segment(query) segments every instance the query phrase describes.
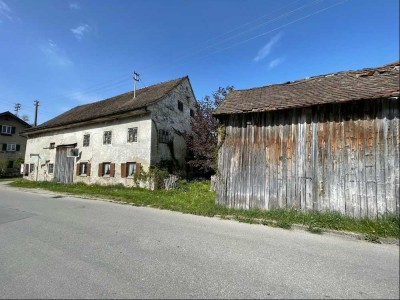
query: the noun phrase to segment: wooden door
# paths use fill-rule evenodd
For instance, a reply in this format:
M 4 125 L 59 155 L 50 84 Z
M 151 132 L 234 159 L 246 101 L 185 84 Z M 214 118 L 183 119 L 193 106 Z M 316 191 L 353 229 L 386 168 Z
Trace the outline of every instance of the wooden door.
M 67 151 L 68 147 L 58 147 L 56 151 L 56 156 L 54 170 L 54 177 L 56 182 L 67 183 L 73 182 L 74 157 L 67 157 Z

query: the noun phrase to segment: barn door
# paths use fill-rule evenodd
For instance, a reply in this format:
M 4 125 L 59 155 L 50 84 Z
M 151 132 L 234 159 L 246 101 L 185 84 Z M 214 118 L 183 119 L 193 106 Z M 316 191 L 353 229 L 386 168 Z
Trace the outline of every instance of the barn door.
M 56 155 L 54 171 L 54 177 L 56 182 L 67 183 L 69 183 L 73 181 L 74 158 L 75 157 L 67 157 L 67 151 L 68 147 L 58 147 L 56 151 Z

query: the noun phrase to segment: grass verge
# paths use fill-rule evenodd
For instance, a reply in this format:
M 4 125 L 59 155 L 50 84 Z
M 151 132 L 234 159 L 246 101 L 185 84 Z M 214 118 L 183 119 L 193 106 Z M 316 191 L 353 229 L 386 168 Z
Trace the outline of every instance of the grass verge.
M 164 190 L 151 191 L 139 188 L 131 188 L 120 185 L 112 186 L 88 185 L 80 183 L 64 184 L 49 182 L 36 182 L 18 179 L 9 184 L 12 186 L 26 188 L 40 188 L 57 192 L 65 192 L 78 195 L 86 195 L 126 202 L 139 206 L 148 206 L 204 216 L 219 216 L 223 218 L 232 218 L 242 222 L 255 223 L 290 229 L 292 224 L 301 224 L 307 226 L 310 232 L 320 233 L 327 229 L 355 232 L 365 234 L 366 239 L 375 241 L 381 237 L 399 237 L 399 215 L 392 215 L 373 220 L 369 219 L 357 219 L 334 212 L 303 211 L 295 209 L 272 209 L 267 211 L 258 209 L 245 210 L 228 208 L 215 204 L 215 193 L 209 191 L 209 182 L 197 181 L 190 182 L 180 181 L 175 190 L 168 191 Z

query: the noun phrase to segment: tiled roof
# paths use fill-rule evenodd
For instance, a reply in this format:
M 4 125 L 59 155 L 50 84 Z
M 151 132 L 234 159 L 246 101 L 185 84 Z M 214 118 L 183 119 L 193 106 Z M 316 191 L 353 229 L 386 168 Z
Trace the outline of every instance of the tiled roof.
M 341 72 L 307 78 L 281 84 L 275 84 L 262 87 L 232 91 L 215 111 L 213 115 L 231 114 L 279 110 L 323 104 L 368 99 L 375 99 L 388 97 L 399 96 L 399 61 L 375 68 L 367 68 L 359 70 Z
M 156 84 L 136 90 L 136 96 L 134 99 L 133 96 L 134 92 L 132 91 L 119 95 L 103 100 L 75 107 L 56 117 L 36 127 L 29 128 L 26 132 L 30 132 L 61 126 L 94 120 L 100 118 L 117 115 L 144 108 L 159 101 L 163 98 L 183 81 L 189 77 L 185 76 L 180 78 Z
M 13 118 L 19 122 L 23 125 L 28 128 L 32 126 L 17 116 L 12 113 L 8 111 L 6 111 L 1 113 L 0 114 L 0 118 L 3 117 L 9 117 Z

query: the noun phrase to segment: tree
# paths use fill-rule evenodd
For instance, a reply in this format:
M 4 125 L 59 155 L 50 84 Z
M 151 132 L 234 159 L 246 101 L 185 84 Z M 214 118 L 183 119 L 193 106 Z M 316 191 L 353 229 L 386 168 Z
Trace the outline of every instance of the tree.
M 29 122 L 29 116 L 25 114 L 21 116 L 21 119 L 26 122 Z
M 212 116 L 212 112 L 218 107 L 228 94 L 233 90 L 233 86 L 228 86 L 224 88 L 219 87 L 219 89 L 212 93 L 212 97 L 206 96 L 200 101 L 198 101 L 197 111 L 191 121 L 192 131 L 192 135 L 186 137 L 187 147 L 189 151 L 188 164 L 191 168 L 195 176 L 208 177 L 216 173 L 215 172 L 217 155 L 218 131 L 218 121 Z

